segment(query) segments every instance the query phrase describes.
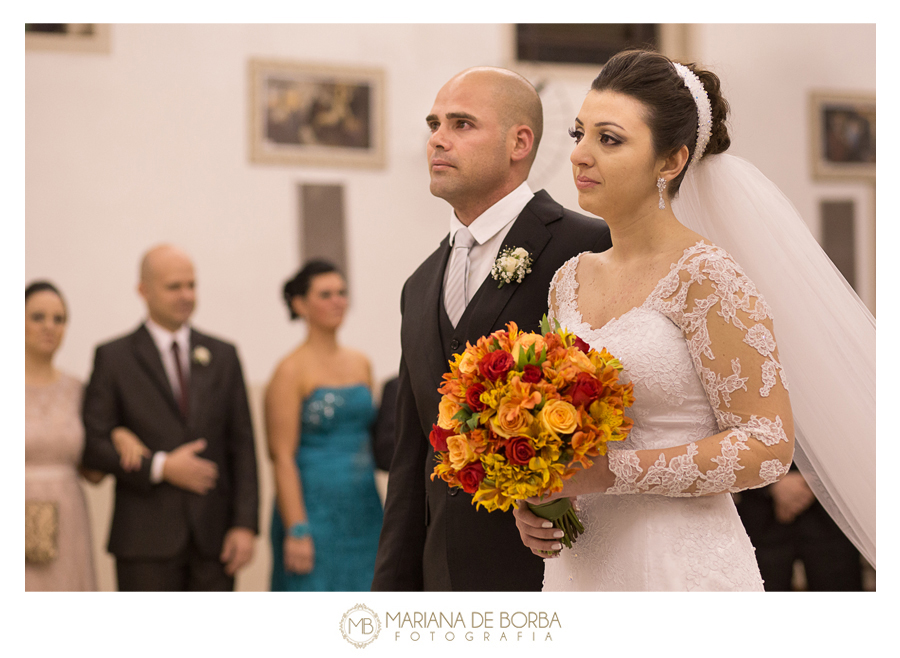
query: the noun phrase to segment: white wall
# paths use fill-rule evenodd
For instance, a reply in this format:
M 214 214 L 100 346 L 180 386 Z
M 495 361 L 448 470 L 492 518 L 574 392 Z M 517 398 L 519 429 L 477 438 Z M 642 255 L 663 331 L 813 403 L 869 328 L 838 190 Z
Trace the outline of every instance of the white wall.
M 191 253 L 197 265 L 199 303 L 195 325 L 238 343 L 249 386 L 258 393 L 279 358 L 302 338 L 302 328 L 288 322 L 279 294 L 282 282 L 299 267 L 296 184 L 303 182 L 344 183 L 352 307 L 341 339 L 370 354 L 378 381 L 394 374 L 399 358 L 399 296 L 403 281 L 445 235 L 449 209 L 429 193 L 423 151 L 428 132 L 423 122 L 438 88 L 453 74 L 469 65 L 488 64 L 512 66 L 509 25 L 114 25 L 111 53 L 103 55 L 28 51 L 25 58 L 25 279 L 49 278 L 60 284 L 71 308 L 71 323 L 57 365 L 81 378 L 88 378 L 94 344 L 135 328 L 144 311 L 135 290 L 139 255 L 155 242 L 173 241 Z M 873 25 L 694 25 L 689 48 L 693 58 L 720 73 L 733 110 L 733 152 L 748 158 L 778 183 L 817 231 L 817 202 L 823 198 L 854 198 L 862 218 L 874 218 L 874 190 L 865 184 L 814 183 L 810 174 L 807 96 L 811 89 L 873 92 L 875 87 L 875 29 Z M 248 162 L 247 61 L 254 57 L 385 68 L 387 76 L 387 168 L 375 171 L 254 165 Z M 547 128 L 532 181 L 534 188 L 545 187 L 565 206 L 578 208 L 568 166 L 569 139 L 566 132 L 596 71 L 590 66 L 562 72 L 522 67 L 523 74 L 549 82 L 545 98 Z M 110 485 L 91 492 L 99 557 L 106 538 Z M 242 588 L 265 588 L 265 546 L 260 561 Z M 865 299 L 874 287 L 874 265 L 862 264 L 860 275 Z M 265 454 L 261 454 L 266 517 L 271 496 Z M 103 585 L 111 584 L 110 562 L 103 558 Z M 871 230 L 862 226 L 862 241 L 872 238 Z

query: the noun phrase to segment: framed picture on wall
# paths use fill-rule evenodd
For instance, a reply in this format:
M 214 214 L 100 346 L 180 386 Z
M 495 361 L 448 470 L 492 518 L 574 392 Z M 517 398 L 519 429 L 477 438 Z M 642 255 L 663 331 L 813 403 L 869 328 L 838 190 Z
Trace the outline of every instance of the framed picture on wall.
M 25 24 L 25 50 L 43 50 L 94 53 L 110 53 L 110 25 L 106 24 Z
M 249 68 L 250 100 L 250 160 L 256 163 L 334 167 L 357 167 L 380 168 L 385 165 L 384 104 L 385 84 L 383 71 L 376 69 L 348 68 L 280 61 L 251 60 Z
M 814 177 L 824 179 L 861 179 L 874 181 L 876 166 L 876 101 L 874 95 L 846 94 L 823 92 L 813 92 L 811 96 L 813 167 Z

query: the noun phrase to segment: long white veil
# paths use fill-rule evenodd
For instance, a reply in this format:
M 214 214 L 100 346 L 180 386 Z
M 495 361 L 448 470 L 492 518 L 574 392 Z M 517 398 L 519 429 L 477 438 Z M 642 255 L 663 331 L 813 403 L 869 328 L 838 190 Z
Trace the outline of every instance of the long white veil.
M 875 319 L 821 248 L 789 199 L 752 164 L 733 155 L 708 155 L 690 167 L 672 207 L 679 221 L 730 253 L 750 277 L 773 310 L 775 334 L 783 366 L 787 374 L 796 431 L 795 462 L 819 500 L 868 561 L 875 567 L 876 486 L 875 445 Z

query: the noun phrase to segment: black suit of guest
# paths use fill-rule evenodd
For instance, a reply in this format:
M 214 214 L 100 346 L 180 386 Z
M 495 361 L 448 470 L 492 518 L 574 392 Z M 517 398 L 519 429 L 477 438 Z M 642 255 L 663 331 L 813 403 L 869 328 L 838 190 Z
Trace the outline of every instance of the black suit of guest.
M 117 558 L 170 557 L 192 537 L 204 554 L 218 558 L 225 532 L 234 525 L 257 530 L 258 522 L 257 472 L 250 413 L 240 363 L 234 346 L 193 330 L 189 339 L 192 353 L 200 346 L 208 350 L 209 362 L 205 366 L 191 358 L 189 419 L 182 417 L 157 349 L 147 329 L 142 325 L 132 334 L 97 347 L 93 372 L 85 394 L 84 417 L 88 437 L 84 464 L 117 475 L 116 502 L 108 548 Z M 217 463 L 219 476 L 216 487 L 206 495 L 193 494 L 164 482 L 157 485 L 150 484 L 150 459 L 143 460 L 139 471 L 124 472 L 108 435 L 117 425 L 131 429 L 151 451 L 171 451 L 198 438 L 206 439 L 207 447 L 201 456 Z
M 523 545 L 511 513 L 477 511 L 470 496 L 430 475 L 435 464 L 434 451 L 427 437 L 437 420 L 440 398 L 438 390 L 452 354 L 460 352 L 467 344 L 515 322 L 521 331 L 539 331 L 540 321 L 548 309 L 548 291 L 553 274 L 566 260 L 584 251 L 603 251 L 611 246 L 606 224 L 564 209 L 545 192 L 539 191 L 519 215 L 501 247 L 523 247 L 533 256 L 532 272 L 521 282 L 499 286 L 489 276 L 473 297 L 454 330 L 442 303 L 443 278 L 450 251 L 447 237 L 406 282 L 401 300 L 402 321 L 401 332 L 402 354 L 399 379 L 397 427 L 398 435 L 391 465 L 385 514 L 373 590 L 445 590 L 528 591 L 541 589 L 544 562 Z
M 115 506 L 107 549 L 116 557 L 120 590 L 233 590 L 233 574 L 226 573 L 221 557 L 229 530 L 238 529 L 243 536 L 243 564 L 252 554 L 252 535 L 258 531 L 258 488 L 254 438 L 242 369 L 234 346 L 196 331 L 189 331 L 188 414 L 184 416 L 157 344 L 144 324 L 137 331 L 97 347 L 93 371 L 85 393 L 83 414 L 86 436 L 83 464 L 87 467 L 116 475 Z M 180 461 L 178 448 L 202 438 L 206 444 L 191 463 L 218 470 L 201 492 L 177 485 L 168 477 L 157 483 L 151 481 L 151 458 L 142 459 L 139 470 L 124 470 L 109 435 L 116 427 L 126 427 L 142 441 L 151 454 L 167 453 L 167 468 Z M 193 307 L 193 278 L 191 273 L 190 311 Z

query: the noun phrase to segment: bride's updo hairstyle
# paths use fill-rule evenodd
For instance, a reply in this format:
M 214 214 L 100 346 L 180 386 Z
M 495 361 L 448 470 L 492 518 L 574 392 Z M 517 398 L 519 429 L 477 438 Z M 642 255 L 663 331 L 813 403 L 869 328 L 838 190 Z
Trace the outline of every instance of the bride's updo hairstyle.
M 674 198 L 693 158 L 698 134 L 698 109 L 692 94 L 670 60 L 661 54 L 647 50 L 627 50 L 616 54 L 608 61 L 591 85 L 592 91 L 611 91 L 624 94 L 641 102 L 648 110 L 644 119 L 652 133 L 656 154 L 667 157 L 686 145 L 691 156 L 678 176 L 668 183 L 669 195 Z M 709 141 L 703 153 L 707 155 L 724 152 L 731 145 L 725 122 L 729 108 L 721 92 L 719 79 L 714 73 L 686 64 L 687 68 L 694 72 L 702 83 L 711 105 L 711 132 Z
M 308 294 L 313 279 L 317 276 L 334 272 L 335 273 L 341 274 L 340 270 L 332 263 L 325 260 L 316 259 L 308 261 L 300 271 L 291 279 L 284 284 L 283 291 L 283 297 L 289 311 L 291 321 L 300 317 L 295 311 L 292 305 L 292 300 L 296 297 L 304 297 Z

